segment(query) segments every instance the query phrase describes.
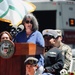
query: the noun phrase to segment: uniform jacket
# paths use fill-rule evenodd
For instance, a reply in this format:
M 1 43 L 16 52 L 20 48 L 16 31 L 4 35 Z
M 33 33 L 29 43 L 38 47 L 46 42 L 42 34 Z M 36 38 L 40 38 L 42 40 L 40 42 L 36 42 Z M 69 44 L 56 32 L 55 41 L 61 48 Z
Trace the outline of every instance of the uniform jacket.
M 55 75 L 60 75 L 60 70 L 63 68 L 64 64 L 64 58 L 62 54 L 62 51 L 55 47 L 46 52 L 44 56 L 45 60 L 44 66 L 46 74 L 47 73 L 51 73 Z
M 59 47 L 59 49 L 63 50 L 62 51 L 63 56 L 64 54 L 64 67 L 63 68 L 67 70 L 69 70 L 70 64 L 71 64 L 72 56 L 72 52 L 71 48 L 67 45 L 63 43 L 61 43 Z

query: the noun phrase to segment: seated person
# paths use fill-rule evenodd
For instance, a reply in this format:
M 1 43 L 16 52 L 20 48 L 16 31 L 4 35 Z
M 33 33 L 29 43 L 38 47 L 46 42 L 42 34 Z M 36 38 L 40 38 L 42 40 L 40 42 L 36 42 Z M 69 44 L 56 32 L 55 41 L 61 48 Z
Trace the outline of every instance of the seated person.
M 60 71 L 61 71 L 64 65 L 64 58 L 62 54 L 62 51 L 56 47 L 53 46 L 53 45 L 55 42 L 55 38 L 57 38 L 57 33 L 53 30 L 49 29 L 45 29 L 45 31 L 44 29 L 42 33 L 45 41 L 45 46 L 46 46 L 48 50 L 47 51 L 44 55 L 44 62 L 45 60 L 44 66 L 44 70 L 43 75 L 60 75 Z

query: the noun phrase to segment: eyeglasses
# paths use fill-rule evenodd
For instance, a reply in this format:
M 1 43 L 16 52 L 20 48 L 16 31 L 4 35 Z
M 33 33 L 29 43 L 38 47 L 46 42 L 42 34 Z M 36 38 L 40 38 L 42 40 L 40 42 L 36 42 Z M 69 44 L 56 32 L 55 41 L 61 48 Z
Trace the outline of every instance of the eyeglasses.
M 33 24 L 32 19 L 31 21 L 27 20 L 25 21 L 28 25 L 29 23 Z

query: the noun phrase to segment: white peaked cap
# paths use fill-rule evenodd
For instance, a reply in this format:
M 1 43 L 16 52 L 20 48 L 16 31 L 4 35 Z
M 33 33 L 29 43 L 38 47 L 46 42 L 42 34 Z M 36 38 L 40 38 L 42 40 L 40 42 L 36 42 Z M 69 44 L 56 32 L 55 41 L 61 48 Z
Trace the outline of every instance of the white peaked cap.
M 57 32 L 58 36 L 62 36 L 62 30 L 56 29 L 55 31 Z
M 55 38 L 59 37 L 58 36 L 57 32 L 55 30 L 51 29 L 46 29 L 42 31 L 43 36 L 46 35 L 50 35 L 54 37 Z

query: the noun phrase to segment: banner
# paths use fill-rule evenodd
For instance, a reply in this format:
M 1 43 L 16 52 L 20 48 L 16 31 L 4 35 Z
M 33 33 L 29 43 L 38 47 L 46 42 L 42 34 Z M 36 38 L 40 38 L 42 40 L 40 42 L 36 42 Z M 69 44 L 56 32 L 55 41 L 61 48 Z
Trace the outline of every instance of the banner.
M 37 7 L 33 4 L 29 2 L 20 0 L 0 0 L 0 20 L 8 22 L 11 22 L 9 23 L 15 26 L 19 24 L 22 20 L 25 15 L 29 12 L 33 12 L 36 8 Z

